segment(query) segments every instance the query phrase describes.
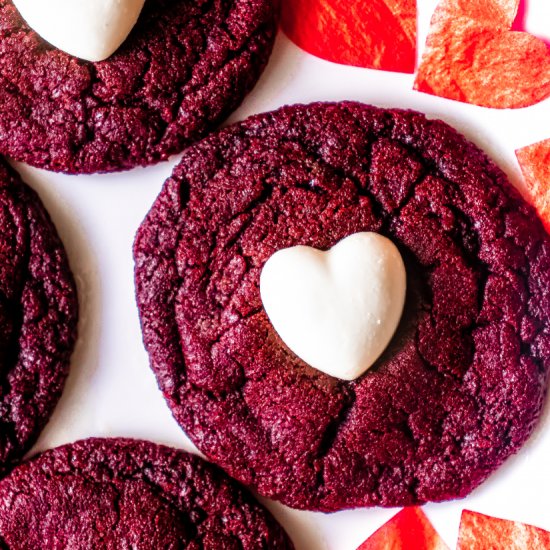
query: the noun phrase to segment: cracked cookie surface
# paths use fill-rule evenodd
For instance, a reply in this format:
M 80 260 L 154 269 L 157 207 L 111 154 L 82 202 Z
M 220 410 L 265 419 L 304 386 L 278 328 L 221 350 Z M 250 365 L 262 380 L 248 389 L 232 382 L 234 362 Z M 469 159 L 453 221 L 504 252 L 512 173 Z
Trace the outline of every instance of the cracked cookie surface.
M 88 439 L 51 450 L 21 465 L 0 483 L 0 539 L 6 549 L 21 550 L 40 548 L 59 549 L 123 549 L 158 550 L 162 549 L 215 550 L 292 550 L 293 545 L 273 517 L 247 492 L 220 470 L 194 455 L 148 442 L 123 439 Z
M 176 419 L 201 450 L 233 476 L 264 494 L 294 507 L 327 511 L 360 506 L 400 506 L 466 496 L 526 441 L 541 413 L 550 359 L 550 241 L 534 213 L 485 154 L 446 124 L 411 111 L 385 110 L 354 103 L 293 106 L 251 118 L 207 138 L 186 151 L 139 230 L 134 244 L 136 288 L 145 344 L 159 385 Z M 408 287 L 404 316 L 389 347 L 371 370 L 354 382 L 339 381 L 315 370 L 296 357 L 280 340 L 262 308 L 258 280 L 264 263 L 276 250 L 301 244 L 327 250 L 349 234 L 372 230 L 388 237 L 400 248 L 407 269 Z
M 51 47 L 25 24 L 11 0 L 0 0 L 0 153 L 45 169 L 70 173 L 86 173 L 122 170 L 163 160 L 178 152 L 216 126 L 234 110 L 257 81 L 270 55 L 276 32 L 277 0 L 147 0 L 137 24 L 121 48 L 106 61 L 98 63 L 85 62 Z
M 0 161 L 0 475 L 29 449 L 46 423 L 60 396 L 68 373 L 70 357 L 75 343 L 78 310 L 76 290 L 63 246 L 52 223 L 39 198 L 4 161 Z

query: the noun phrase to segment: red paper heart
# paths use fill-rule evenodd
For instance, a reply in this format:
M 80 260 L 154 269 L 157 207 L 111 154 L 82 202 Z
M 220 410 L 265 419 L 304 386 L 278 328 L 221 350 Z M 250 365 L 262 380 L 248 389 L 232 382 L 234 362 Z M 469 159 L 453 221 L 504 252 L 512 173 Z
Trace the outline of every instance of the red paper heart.
M 548 232 L 550 233 L 550 139 L 522 148 L 516 151 L 516 155 L 518 159 L 532 202 L 537 210 Z
M 345 0 L 283 0 L 282 28 L 292 41 L 311 54 L 336 63 L 399 72 L 413 73 L 416 55 L 416 0 L 359 0 L 352 2 Z
M 539 528 L 517 522 L 510 521 L 494 518 L 465 509 L 462 514 L 457 550 L 494 550 L 498 549 L 515 550 L 548 550 L 550 546 L 550 533 Z
M 356 550 L 449 550 L 424 513 L 421 508 L 415 507 L 410 508 L 406 508 L 401 511 L 380 528 Z
M 435 95 L 487 107 L 502 108 L 518 108 L 535 104 L 550 95 L 550 50 L 543 41 L 527 33 L 511 31 L 518 8 L 520 0 L 443 0 L 438 6 L 433 16 L 425 51 L 415 81 L 415 89 Z

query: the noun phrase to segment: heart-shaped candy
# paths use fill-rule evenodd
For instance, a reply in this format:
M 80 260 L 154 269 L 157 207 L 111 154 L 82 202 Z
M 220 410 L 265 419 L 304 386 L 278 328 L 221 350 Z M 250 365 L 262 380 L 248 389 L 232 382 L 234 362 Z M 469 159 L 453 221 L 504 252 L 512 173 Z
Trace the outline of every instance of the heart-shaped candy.
M 547 230 L 550 234 L 550 139 L 545 140 L 523 148 L 516 151 L 516 155 L 520 165 L 527 187 L 527 191 Z
M 543 41 L 527 33 L 511 31 L 518 8 L 520 0 L 477 0 L 473 1 L 441 0 L 433 16 L 424 54 L 416 76 L 414 87 L 419 91 L 480 106 L 496 108 L 518 108 L 532 105 L 550 96 L 550 50 Z
M 356 0 L 352 2 L 348 0 L 284 0 L 282 11 L 282 28 L 292 41 L 306 51 L 324 59 L 343 64 L 400 72 L 413 73 L 416 56 L 416 0 Z
M 106 59 L 119 48 L 135 25 L 142 10 L 145 0 L 13 0 L 15 5 L 29 26 L 43 38 L 57 48 L 77 57 L 90 61 L 100 61 Z
M 299 357 L 313 367 L 325 373 L 344 380 L 355 380 L 372 365 L 388 345 L 399 323 L 404 306 L 406 290 L 406 270 L 399 251 L 390 240 L 378 234 L 364 232 L 351 235 L 326 252 L 305 246 L 298 246 L 278 251 L 266 263 L 260 276 L 260 291 L 265 310 L 276 331 L 288 347 Z
M 460 523 L 458 541 L 456 550 L 516 549 L 542 550 L 550 548 L 550 532 L 534 526 L 514 521 L 496 518 L 472 511 L 463 510 Z
M 434 550 L 450 550 L 444 542 L 435 529 L 426 515 L 420 507 L 407 507 L 403 509 L 381 527 L 362 544 L 357 550 L 411 549 Z

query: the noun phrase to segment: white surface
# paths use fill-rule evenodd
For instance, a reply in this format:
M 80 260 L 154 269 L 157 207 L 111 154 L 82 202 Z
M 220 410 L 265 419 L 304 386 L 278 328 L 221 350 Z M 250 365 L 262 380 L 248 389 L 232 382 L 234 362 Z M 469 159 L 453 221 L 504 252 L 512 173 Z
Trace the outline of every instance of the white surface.
M 306 363 L 320 371 L 343 380 L 354 380 L 372 366 L 387 346 L 394 334 L 402 315 L 406 292 L 406 270 L 399 251 L 390 239 L 375 233 L 364 232 L 350 235 L 325 252 L 306 246 L 297 246 L 279 250 L 268 259 L 261 273 L 260 291 L 264 308 L 273 326 L 287 346 Z
M 73 177 L 57 175 L 17 165 L 25 178 L 42 196 L 65 242 L 79 286 L 82 312 L 79 341 L 66 391 L 51 421 L 34 450 L 40 450 L 88 436 L 129 436 L 140 437 L 188 449 L 192 447 L 172 418 L 157 388 L 142 346 L 133 288 L 132 240 L 138 226 L 170 172 L 175 160 L 157 166 L 109 176 Z M 412 90 L 413 76 L 379 72 L 335 65 L 314 58 L 298 50 L 283 36 L 279 36 L 273 58 L 261 81 L 232 120 L 292 102 L 351 99 L 379 105 L 414 108 L 448 121 L 485 149 L 505 169 L 516 185 L 520 180 L 513 149 L 550 137 L 550 99 L 529 108 L 508 112 L 479 108 L 421 94 Z M 547 465 L 550 454 L 550 423 L 548 408 L 535 434 L 522 451 L 465 500 L 426 506 L 425 510 L 451 548 L 455 548 L 458 525 L 462 508 L 469 508 L 492 515 L 529 522 L 550 530 L 550 470 Z M 396 510 L 356 510 L 327 515 L 294 511 L 270 502 L 269 507 L 276 513 L 295 541 L 298 550 L 353 550 L 370 534 L 394 514 Z M 528 28 L 542 34 L 550 19 L 550 3 L 545 0 L 531 0 Z M 419 0 L 421 33 L 425 34 L 435 0 Z
M 144 5 L 145 0 L 12 0 L 29 26 L 48 42 L 57 48 L 77 57 L 90 61 L 98 61 L 105 60 L 119 48 L 135 25 Z

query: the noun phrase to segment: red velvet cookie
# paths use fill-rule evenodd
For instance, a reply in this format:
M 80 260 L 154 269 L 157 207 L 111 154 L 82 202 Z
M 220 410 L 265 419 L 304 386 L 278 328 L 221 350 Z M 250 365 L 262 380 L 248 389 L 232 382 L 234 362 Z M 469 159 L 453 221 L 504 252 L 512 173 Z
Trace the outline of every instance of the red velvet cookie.
M 41 168 L 70 173 L 86 173 L 116 171 L 157 162 L 181 150 L 213 128 L 234 110 L 257 81 L 269 57 L 276 32 L 277 0 L 147 0 L 136 26 L 118 51 L 105 61 L 96 63 L 82 61 L 50 46 L 25 24 L 11 0 L 0 0 L 0 153 Z
M 50 219 L 37 195 L 20 180 L 17 174 L 0 160 L 0 475 L 29 449 L 46 423 L 60 396 L 68 373 L 69 363 L 76 336 L 78 303 L 75 286 L 63 246 Z
M 195 550 L 291 550 L 294 546 L 273 517 L 249 494 L 220 470 L 193 455 L 144 441 L 117 439 L 89 439 L 51 450 L 21 465 L 0 483 L 0 543 L 13 550 L 56 549 L 125 549 L 138 548 L 142 550 L 180 549 Z
M 533 211 L 483 152 L 446 124 L 409 111 L 380 109 L 355 103 L 291 106 L 255 117 L 217 133 L 187 150 L 141 227 L 135 241 L 136 283 L 145 344 L 160 386 L 175 417 L 198 447 L 210 458 L 242 482 L 293 507 L 329 511 L 362 506 L 401 506 L 466 496 L 526 441 L 540 416 L 550 364 L 550 240 Z M 372 369 L 351 383 L 333 378 L 304 363 L 284 345 L 265 314 L 259 291 L 259 275 L 265 263 L 276 251 L 299 244 L 327 250 L 349 235 L 366 231 L 381 233 L 398 246 L 406 266 L 408 286 L 404 315 L 391 343 Z

